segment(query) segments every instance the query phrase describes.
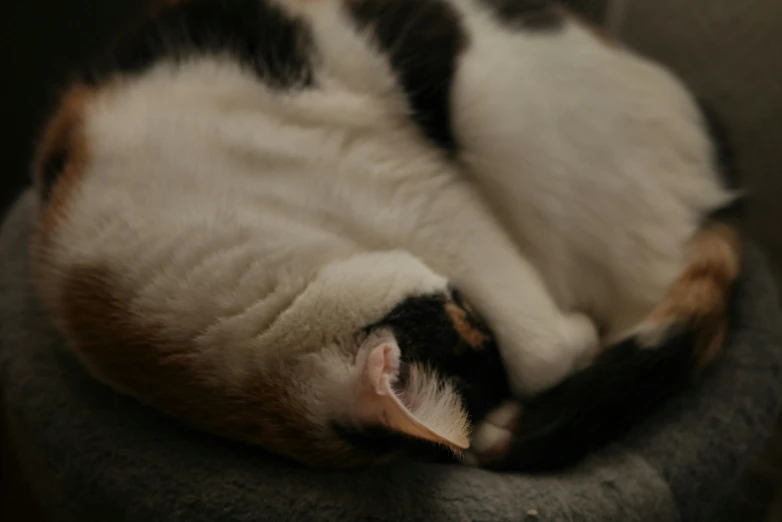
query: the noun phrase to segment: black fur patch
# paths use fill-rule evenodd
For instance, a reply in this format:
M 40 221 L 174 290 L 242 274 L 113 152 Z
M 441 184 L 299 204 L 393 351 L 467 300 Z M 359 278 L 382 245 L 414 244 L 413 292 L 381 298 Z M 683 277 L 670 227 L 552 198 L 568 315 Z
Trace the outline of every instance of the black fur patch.
M 591 23 L 602 26 L 605 20 L 607 9 L 610 5 L 610 1 L 600 0 L 596 1 L 592 0 L 558 0 L 558 3 L 565 7 L 567 10 L 582 16 Z
M 48 201 L 52 190 L 55 185 L 68 164 L 69 158 L 69 154 L 67 149 L 63 147 L 59 147 L 51 152 L 44 160 L 40 168 L 40 193 L 41 197 L 44 202 Z
M 524 404 L 510 451 L 500 462 L 490 463 L 492 468 L 529 472 L 542 472 L 557 471 L 575 464 L 592 452 L 619 439 L 690 386 L 696 361 L 694 352 L 695 336 L 693 332 L 681 331 L 657 348 L 642 348 L 633 337 L 604 352 L 593 365 Z
M 409 457 L 430 462 L 456 462 L 456 458 L 453 452 L 442 446 L 403 434 L 381 425 L 375 426 L 361 426 L 336 423 L 332 423 L 331 427 L 337 435 L 347 442 L 356 450 L 373 457 L 383 457 L 403 454 Z
M 372 328 L 390 327 L 401 349 L 403 362 L 407 364 L 419 363 L 434 369 L 445 378 L 450 378 L 463 398 L 465 407 L 473 422 L 479 421 L 493 407 L 509 396 L 509 388 L 497 346 L 488 328 L 477 316 L 462 306 L 459 295 L 454 292 L 455 300 L 441 294 L 411 297 L 402 302 Z M 471 326 L 485 335 L 485 344 L 476 348 L 460 335 L 447 308 L 448 303 L 459 306 L 464 313 Z
M 85 80 L 93 85 L 101 83 L 114 74 L 139 74 L 163 59 L 180 61 L 196 55 L 228 55 L 253 72 L 268 85 L 278 88 L 304 87 L 312 84 L 313 76 L 311 67 L 312 41 L 307 27 L 300 21 L 292 18 L 278 6 L 267 0 L 188 0 L 182 3 L 163 8 L 133 31 L 118 41 L 109 54 L 95 62 L 85 73 Z
M 450 105 L 450 94 L 459 56 L 468 43 L 467 36 L 462 28 L 459 15 L 443 0 L 353 0 L 344 3 L 358 29 L 370 31 L 381 51 L 388 55 L 389 62 L 405 92 L 415 121 L 429 139 L 448 152 L 455 152 L 457 145 L 452 127 Z
M 380 456 L 409 451 L 411 446 L 417 444 L 415 439 L 381 425 L 375 426 L 355 426 L 333 422 L 331 426 L 335 433 L 351 444 L 354 448 L 370 455 Z
M 482 321 L 464 306 L 458 293 L 454 292 L 452 297 L 440 294 L 411 297 L 402 302 L 380 321 L 366 328 L 367 332 L 380 327 L 389 328 L 393 331 L 402 353 L 402 366 L 400 370 L 399 385 L 404 386 L 410 365 L 417 363 L 433 369 L 444 378 L 451 381 L 462 398 L 464 406 L 473 423 L 477 423 L 490 411 L 511 395 L 498 349 L 489 330 Z M 438 445 L 399 434 L 383 427 L 373 427 L 334 425 L 333 430 L 358 449 L 378 455 L 385 455 L 403 450 L 408 455 L 427 460 L 440 461 L 451 461 L 454 457 L 452 452 Z M 453 317 L 448 311 L 447 305 L 457 305 L 463 312 L 470 326 L 484 334 L 485 343 L 477 348 L 461 336 L 455 326 Z
M 563 27 L 564 17 L 552 0 L 476 0 L 490 8 L 497 21 L 506 27 L 515 30 L 555 30 Z

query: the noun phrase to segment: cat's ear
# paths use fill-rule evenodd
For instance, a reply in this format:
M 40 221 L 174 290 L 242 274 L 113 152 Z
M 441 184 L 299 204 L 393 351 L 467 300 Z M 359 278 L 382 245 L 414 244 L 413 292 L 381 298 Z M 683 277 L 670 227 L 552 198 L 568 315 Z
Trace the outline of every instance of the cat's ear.
M 438 379 L 435 374 L 415 365 L 410 368 L 410 372 L 403 385 L 398 383 L 401 358 L 400 349 L 392 336 L 385 336 L 365 348 L 362 359 L 359 399 L 364 415 L 398 432 L 417 438 L 446 445 L 456 452 L 469 448 L 469 421 L 458 395 L 451 385 Z

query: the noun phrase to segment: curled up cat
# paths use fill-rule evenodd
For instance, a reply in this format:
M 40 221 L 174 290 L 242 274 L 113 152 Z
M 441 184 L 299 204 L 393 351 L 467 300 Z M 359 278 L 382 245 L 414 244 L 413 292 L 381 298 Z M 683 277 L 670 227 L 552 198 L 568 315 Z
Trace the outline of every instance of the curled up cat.
M 728 323 L 731 292 L 740 269 L 741 243 L 735 220 L 739 194 L 724 174 L 716 135 L 694 98 L 670 72 L 608 40 L 551 2 L 528 0 L 168 0 L 74 77 L 44 131 L 33 168 L 39 203 L 34 251 L 36 284 L 55 321 L 88 371 L 108 385 L 191 425 L 315 466 L 341 467 L 385 462 L 403 453 L 447 448 L 474 466 L 531 470 L 568 465 L 621 434 L 679 390 L 718 356 Z

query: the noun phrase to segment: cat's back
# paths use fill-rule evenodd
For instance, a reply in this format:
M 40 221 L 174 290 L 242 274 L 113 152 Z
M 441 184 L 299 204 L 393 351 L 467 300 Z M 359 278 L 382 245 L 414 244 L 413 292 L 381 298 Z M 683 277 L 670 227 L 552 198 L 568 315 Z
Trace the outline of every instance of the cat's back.
M 319 14 L 319 29 L 294 12 L 296 3 L 265 0 L 193 0 L 165 3 L 103 58 L 91 63 L 66 92 L 42 140 L 36 172 L 51 223 L 58 222 L 59 243 L 84 245 L 83 251 L 107 237 L 115 238 L 112 256 L 130 258 L 123 236 L 144 234 L 153 243 L 156 234 L 198 237 L 198 229 L 217 227 L 233 231 L 225 246 L 262 230 L 268 251 L 274 251 L 281 264 L 311 260 L 313 267 L 363 246 L 384 246 L 394 240 L 377 236 L 377 230 L 393 216 L 388 194 L 405 195 L 398 185 L 411 169 L 402 163 L 416 161 L 418 172 L 437 173 L 443 164 L 408 128 L 392 89 L 394 82 L 383 61 L 339 20 L 328 28 L 328 12 Z M 324 53 L 336 56 L 323 42 L 345 45 L 352 53 L 350 59 L 323 61 Z M 325 3 L 335 17 L 339 3 Z M 68 248 L 69 256 L 81 249 Z

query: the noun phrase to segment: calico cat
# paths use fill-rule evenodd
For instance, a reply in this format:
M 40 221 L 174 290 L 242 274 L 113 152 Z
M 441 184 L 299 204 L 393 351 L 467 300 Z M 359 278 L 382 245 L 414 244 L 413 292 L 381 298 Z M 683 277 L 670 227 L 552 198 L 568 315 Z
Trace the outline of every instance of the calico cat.
M 169 0 L 74 79 L 45 129 L 34 170 L 40 205 L 34 250 L 36 285 L 78 357 L 99 380 L 190 424 L 316 466 L 349 466 L 384 462 L 413 447 L 444 445 L 476 465 L 533 469 L 570 463 L 638 420 L 639 411 L 655 408 L 718 355 L 726 326 L 730 292 L 739 269 L 740 239 L 729 217 L 737 194 L 721 179 L 707 124 L 692 97 L 670 73 L 612 43 L 550 2 L 525 0 Z

